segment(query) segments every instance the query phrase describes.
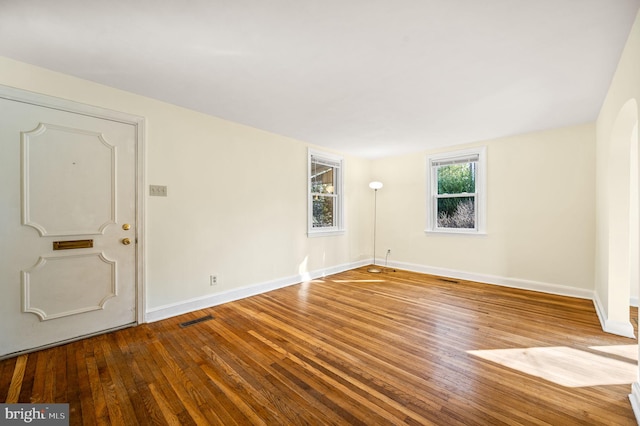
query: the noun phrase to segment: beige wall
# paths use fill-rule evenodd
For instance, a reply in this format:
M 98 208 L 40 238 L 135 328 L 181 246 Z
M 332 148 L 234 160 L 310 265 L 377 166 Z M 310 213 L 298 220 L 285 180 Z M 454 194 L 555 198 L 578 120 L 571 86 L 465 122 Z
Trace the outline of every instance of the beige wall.
M 306 238 L 306 187 L 307 147 L 305 143 L 230 122 L 157 101 L 0 57 L 0 84 L 146 117 L 146 184 L 168 185 L 168 198 L 146 197 L 146 271 L 147 305 L 149 309 L 267 282 L 292 278 L 310 272 L 316 273 L 365 259 L 369 256 L 361 245 L 370 228 L 370 221 L 360 219 L 363 207 L 372 197 L 367 188 L 370 161 L 345 157 L 346 226 L 348 231 L 342 236 Z M 220 284 L 214 288 L 209 286 L 209 276 L 212 272 L 220 275 Z
M 426 225 L 426 155 L 432 152 L 374 161 L 372 176 L 384 182 L 385 186 L 380 193 L 379 223 L 383 224 L 379 233 L 378 252 L 382 257 L 389 248 L 394 259 L 413 269 L 431 270 L 464 277 L 468 274 L 484 281 L 586 296 L 593 287 L 594 217 L 594 164 L 595 134 L 593 125 L 584 125 L 488 141 L 466 146 L 487 146 L 487 234 L 482 236 L 442 235 L 424 232 Z M 564 291 L 563 287 L 572 287 L 578 291 Z

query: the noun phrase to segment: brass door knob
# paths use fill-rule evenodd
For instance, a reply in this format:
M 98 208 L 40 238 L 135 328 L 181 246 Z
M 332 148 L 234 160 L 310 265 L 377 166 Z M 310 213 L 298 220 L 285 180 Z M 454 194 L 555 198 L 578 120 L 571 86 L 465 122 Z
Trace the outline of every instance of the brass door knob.
M 129 245 L 131 244 L 131 240 L 128 238 L 123 238 L 125 239 L 121 239 L 123 240 L 121 241 L 123 245 Z
M 122 225 L 122 229 L 125 230 L 129 230 L 131 227 L 131 225 L 126 223 Z

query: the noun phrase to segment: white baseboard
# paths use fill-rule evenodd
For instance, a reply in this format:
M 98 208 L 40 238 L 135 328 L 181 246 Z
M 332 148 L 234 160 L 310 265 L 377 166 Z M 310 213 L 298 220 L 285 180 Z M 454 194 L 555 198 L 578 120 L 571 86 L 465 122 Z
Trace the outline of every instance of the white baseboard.
M 585 299 L 592 300 L 594 296 L 594 291 L 556 284 L 547 283 L 530 280 L 503 277 L 491 275 L 467 272 L 443 268 L 420 265 L 402 262 L 390 262 L 388 266 L 394 268 L 452 278 L 502 286 L 546 293 Z
M 634 414 L 638 425 L 640 425 L 640 383 L 636 381 L 632 385 L 632 391 L 629 397 Z
M 371 260 L 362 261 L 339 265 L 315 271 L 256 284 L 241 288 L 191 299 L 157 307 L 147 310 L 145 317 L 145 322 L 153 322 L 190 312 L 226 303 L 259 294 L 318 278 L 349 270 L 370 264 Z
M 623 322 L 621 321 L 615 321 L 608 319 L 605 313 L 606 311 L 597 293 L 594 292 L 593 302 L 602 328 L 605 332 L 631 338 L 635 338 L 633 326 L 630 321 Z

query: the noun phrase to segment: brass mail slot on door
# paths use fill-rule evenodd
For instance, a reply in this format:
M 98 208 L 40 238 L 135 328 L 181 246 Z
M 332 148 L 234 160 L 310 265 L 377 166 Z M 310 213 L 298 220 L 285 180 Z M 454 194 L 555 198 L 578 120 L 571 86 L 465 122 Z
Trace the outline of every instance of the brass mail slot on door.
M 84 240 L 64 241 L 57 241 L 53 242 L 53 250 L 81 249 L 82 248 L 93 248 L 93 239 L 88 240 Z

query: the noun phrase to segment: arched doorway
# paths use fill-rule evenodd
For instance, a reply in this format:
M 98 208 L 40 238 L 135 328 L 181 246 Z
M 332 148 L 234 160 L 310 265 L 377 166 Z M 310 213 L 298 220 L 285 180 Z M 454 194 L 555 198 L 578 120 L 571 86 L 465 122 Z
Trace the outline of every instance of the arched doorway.
M 640 148 L 638 138 L 638 109 L 636 100 L 630 100 L 625 104 L 617 118 L 614 134 L 618 128 L 621 144 L 624 137 L 624 130 L 627 129 L 629 137 L 630 178 L 629 229 L 629 282 L 631 294 L 637 299 L 640 285 Z M 640 367 L 639 365 L 637 380 L 633 384 L 629 398 L 636 417 L 640 420 Z M 640 344 L 638 344 L 638 350 L 640 355 Z
M 630 299 L 638 297 L 638 279 L 640 275 L 639 248 L 639 214 L 638 151 L 638 111 L 636 99 L 631 99 L 624 104 L 617 116 L 612 133 L 609 147 L 607 192 L 608 196 L 608 255 L 606 304 L 607 316 L 604 330 L 634 338 L 633 326 L 630 321 L 629 314 Z

